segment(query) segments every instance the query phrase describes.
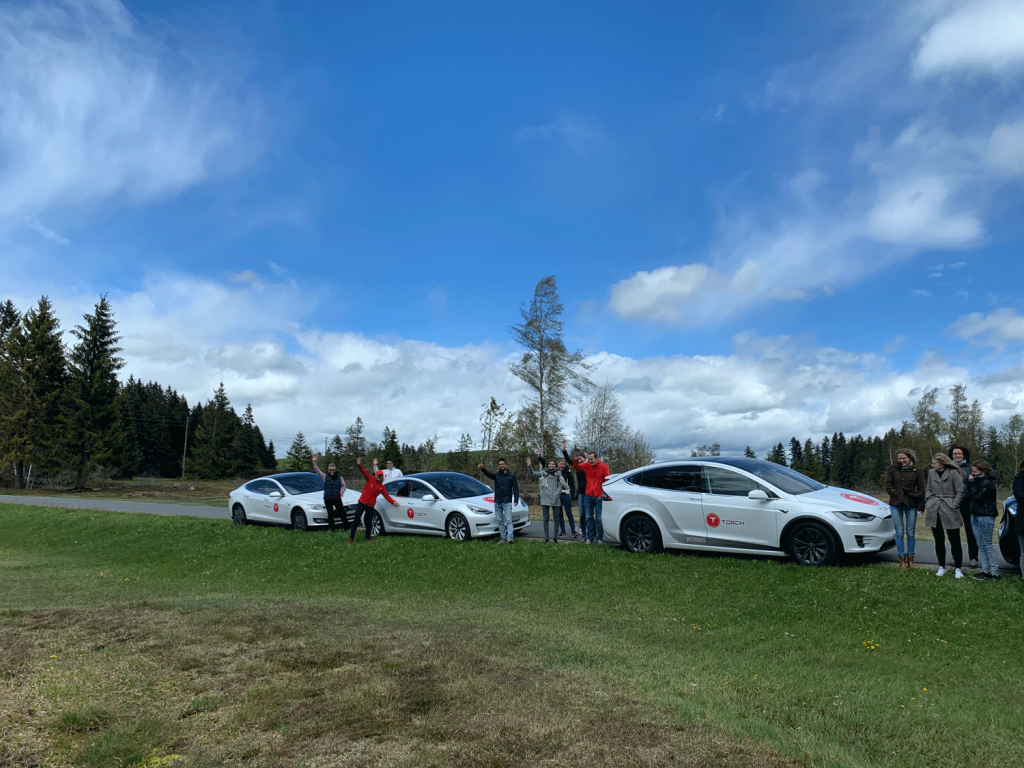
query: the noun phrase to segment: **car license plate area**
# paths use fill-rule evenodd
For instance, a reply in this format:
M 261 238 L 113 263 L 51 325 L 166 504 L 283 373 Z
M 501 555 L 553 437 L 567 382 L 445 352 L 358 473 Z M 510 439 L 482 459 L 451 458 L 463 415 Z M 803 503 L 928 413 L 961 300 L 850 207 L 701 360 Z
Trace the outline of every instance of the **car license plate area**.
M 521 516 L 519 515 L 513 515 L 513 523 L 518 522 L 521 520 Z

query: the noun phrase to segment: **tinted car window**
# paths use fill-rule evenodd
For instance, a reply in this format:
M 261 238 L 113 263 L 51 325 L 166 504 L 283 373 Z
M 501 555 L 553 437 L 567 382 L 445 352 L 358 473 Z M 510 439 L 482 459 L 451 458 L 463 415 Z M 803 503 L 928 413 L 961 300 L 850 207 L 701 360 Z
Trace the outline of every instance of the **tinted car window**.
M 421 483 L 413 481 L 410 484 L 408 496 L 413 499 L 422 499 L 426 494 L 434 495 L 433 490 Z
M 269 491 L 265 480 L 260 479 L 248 483 L 245 487 L 250 493 L 266 495 Z
M 705 473 L 710 493 L 718 495 L 737 496 L 746 496 L 752 490 L 762 488 L 756 481 L 739 473 L 724 468 L 705 466 Z
M 492 494 L 492 489 L 480 482 L 468 476 L 455 474 L 448 475 L 430 475 L 430 481 L 435 488 L 448 499 L 458 499 Z
M 702 489 L 701 470 L 700 465 L 676 465 L 662 467 L 646 470 L 638 477 L 634 475 L 631 481 L 640 486 L 670 490 L 701 493 Z
M 797 495 L 823 489 L 826 486 L 787 467 L 758 459 L 727 459 L 728 464 L 750 473 L 787 493 Z
M 409 497 L 410 485 L 409 481 L 402 479 L 398 480 L 392 481 L 383 485 L 392 497 Z
M 285 489 L 292 494 L 302 494 L 323 491 L 323 481 L 315 474 L 307 473 L 309 474 L 297 474 L 277 479 Z

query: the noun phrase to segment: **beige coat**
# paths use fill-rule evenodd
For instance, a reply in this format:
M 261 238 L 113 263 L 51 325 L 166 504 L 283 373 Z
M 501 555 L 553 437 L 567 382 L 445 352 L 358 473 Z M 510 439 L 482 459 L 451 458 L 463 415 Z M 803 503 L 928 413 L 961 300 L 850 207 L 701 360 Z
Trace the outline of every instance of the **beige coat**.
M 941 527 L 948 530 L 962 527 L 963 523 L 959 508 L 964 492 L 964 486 L 961 471 L 947 467 L 941 475 L 934 469 L 930 470 L 927 477 L 925 503 L 925 523 L 929 528 Z

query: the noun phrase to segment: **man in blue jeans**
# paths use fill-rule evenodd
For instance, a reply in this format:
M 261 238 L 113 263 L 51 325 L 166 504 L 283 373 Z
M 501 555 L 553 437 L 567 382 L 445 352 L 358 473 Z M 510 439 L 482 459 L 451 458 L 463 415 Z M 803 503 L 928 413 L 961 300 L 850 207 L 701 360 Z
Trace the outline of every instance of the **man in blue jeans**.
M 585 456 L 579 455 L 571 462 L 574 469 L 585 474 L 586 479 L 585 492 L 580 494 L 580 517 L 585 536 L 585 544 L 603 544 L 603 526 L 601 520 L 604 493 L 603 483 L 611 473 L 608 466 L 597 459 L 596 454 L 590 450 Z M 566 449 L 566 441 L 562 440 L 563 455 L 568 461 L 569 457 Z
M 513 531 L 513 508 L 518 504 L 519 496 L 519 489 L 516 475 L 508 470 L 506 460 L 500 457 L 497 463 L 498 469 L 497 473 L 492 473 L 485 469 L 483 463 L 478 463 L 478 468 L 489 478 L 494 482 L 495 513 L 499 532 L 502 543 L 514 544 Z

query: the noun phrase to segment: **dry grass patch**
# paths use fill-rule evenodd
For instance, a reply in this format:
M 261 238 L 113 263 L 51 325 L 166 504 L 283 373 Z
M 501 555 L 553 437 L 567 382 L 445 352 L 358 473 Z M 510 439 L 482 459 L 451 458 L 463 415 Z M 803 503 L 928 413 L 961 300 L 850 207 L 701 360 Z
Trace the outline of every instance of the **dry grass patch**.
M 432 619 L 390 619 L 374 605 L 236 603 L 190 609 L 149 607 L 10 612 L 0 620 L 2 731 L 0 765 L 79 766 L 141 765 L 346 766 L 770 766 L 795 765 L 758 746 L 733 742 L 721 731 L 683 723 L 640 698 L 580 671 L 551 671 L 525 657 L 515 630 L 485 629 L 440 614 Z

